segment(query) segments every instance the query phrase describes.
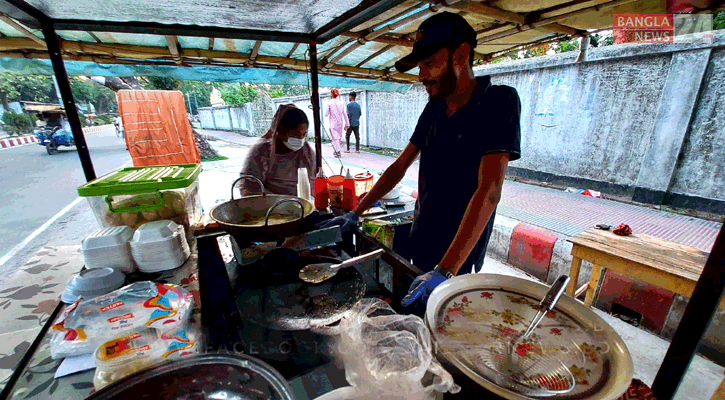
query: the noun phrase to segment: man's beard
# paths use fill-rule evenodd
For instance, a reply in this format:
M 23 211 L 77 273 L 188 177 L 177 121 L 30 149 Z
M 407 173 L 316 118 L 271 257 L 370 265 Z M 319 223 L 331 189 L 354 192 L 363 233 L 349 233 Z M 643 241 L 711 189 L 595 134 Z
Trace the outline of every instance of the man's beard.
M 429 101 L 433 101 L 439 99 L 444 99 L 450 95 L 455 91 L 457 81 L 452 64 L 453 59 L 452 55 L 448 63 L 446 70 L 439 80 L 438 83 L 438 92 L 434 94 L 429 94 Z

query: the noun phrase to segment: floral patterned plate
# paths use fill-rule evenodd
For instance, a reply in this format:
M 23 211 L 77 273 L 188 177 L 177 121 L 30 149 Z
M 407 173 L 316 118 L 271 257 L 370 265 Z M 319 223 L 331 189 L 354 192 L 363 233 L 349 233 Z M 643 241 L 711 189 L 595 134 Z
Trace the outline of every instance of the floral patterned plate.
M 524 332 L 538 310 L 538 304 L 549 288 L 541 284 L 509 276 L 489 274 L 472 274 L 453 278 L 438 287 L 428 301 L 426 316 L 439 356 L 455 366 L 472 379 L 494 393 L 512 400 L 527 399 L 528 397 L 495 384 L 491 378 L 491 371 L 486 368 L 486 355 L 502 353 L 516 336 Z M 557 395 L 551 398 L 610 400 L 618 398 L 627 388 L 631 382 L 633 370 L 631 357 L 623 341 L 607 323 L 581 303 L 567 296 L 562 296 L 554 310 L 548 313 L 528 339 L 515 342 L 512 355 L 518 360 L 532 360 L 552 358 L 561 360 L 575 378 L 576 386 L 569 393 Z

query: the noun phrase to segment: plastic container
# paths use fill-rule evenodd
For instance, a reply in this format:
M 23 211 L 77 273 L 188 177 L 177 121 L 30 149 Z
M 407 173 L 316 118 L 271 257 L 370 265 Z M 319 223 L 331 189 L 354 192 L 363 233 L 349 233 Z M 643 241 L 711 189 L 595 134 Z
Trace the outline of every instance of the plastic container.
M 164 219 L 172 220 L 178 224 L 184 226 L 188 241 L 193 240 L 193 231 L 201 221 L 202 213 L 198 184 L 198 177 L 202 167 L 198 163 L 169 166 L 135 167 L 121 169 L 98 178 L 78 188 L 79 196 L 86 197 L 101 227 L 126 226 L 136 229 L 144 223 Z
M 357 174 L 353 177 L 355 181 L 355 194 L 358 199 L 362 194 L 369 192 L 372 188 L 374 183 L 373 180 L 373 175 L 368 171 L 364 172 L 366 173 L 361 173 Z
M 163 333 L 153 328 L 148 328 L 122 335 L 104 343 L 95 350 L 94 355 L 96 370 L 94 377 L 94 386 L 97 390 L 128 375 L 169 359 L 198 353 L 198 342 L 199 334 L 198 330 L 187 326 Z
M 306 200 L 311 200 L 312 198 L 308 172 L 306 168 L 298 168 L 297 175 L 297 196 Z
M 352 210 L 357 204 L 358 199 L 356 195 L 355 182 L 353 177 L 348 168 L 347 174 L 343 183 L 343 193 L 342 208 L 348 211 Z
M 320 171 L 314 181 L 314 194 L 315 200 L 314 204 L 316 209 L 321 210 L 327 209 L 329 205 L 329 192 L 327 184 L 327 179 L 324 175 L 320 169 Z
M 184 234 L 184 227 L 169 220 L 160 220 L 143 224 L 136 231 L 130 243 L 131 253 L 140 271 L 146 273 L 153 273 L 177 268 L 183 264 L 190 255 L 190 250 Z
M 335 207 L 342 207 L 343 191 L 343 185 L 345 180 L 344 176 L 340 175 L 333 175 L 328 180 L 328 189 L 330 197 L 330 204 Z
M 102 268 L 107 267 L 117 269 L 125 273 L 133 273 L 136 269 L 130 250 L 129 243 L 133 236 L 134 232 L 132 228 L 125 226 L 100 229 L 93 233 L 82 241 L 82 250 L 86 268 Z
M 99 267 L 101 268 L 85 269 L 73 277 L 67 285 L 61 296 L 62 301 L 69 304 L 74 302 L 81 298 L 85 300 L 91 299 L 111 292 L 123 286 L 125 282 L 125 275 L 118 270 L 106 267 Z

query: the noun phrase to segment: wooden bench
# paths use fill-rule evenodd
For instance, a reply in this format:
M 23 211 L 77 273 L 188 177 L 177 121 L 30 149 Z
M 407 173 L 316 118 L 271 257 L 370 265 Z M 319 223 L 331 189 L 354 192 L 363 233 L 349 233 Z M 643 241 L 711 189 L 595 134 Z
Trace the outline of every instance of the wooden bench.
M 606 270 L 610 269 L 617 272 L 685 296 L 691 296 L 709 254 L 698 249 L 641 233 L 634 233 L 629 236 L 618 236 L 609 231 L 591 228 L 567 240 L 573 244 L 572 253 L 573 257 L 570 273 L 571 283 L 566 292 L 575 298 L 586 290 L 585 305 L 589 306 L 593 303 L 596 291 Z M 591 278 L 588 284 L 576 289 L 582 260 L 590 261 L 593 265 Z

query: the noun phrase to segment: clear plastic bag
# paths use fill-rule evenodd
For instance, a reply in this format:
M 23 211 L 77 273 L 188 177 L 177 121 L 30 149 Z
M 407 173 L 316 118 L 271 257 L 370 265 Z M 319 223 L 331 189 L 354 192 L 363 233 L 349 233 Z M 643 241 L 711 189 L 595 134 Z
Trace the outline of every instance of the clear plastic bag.
M 103 296 L 84 301 L 80 300 L 67 308 L 52 327 L 53 333 L 50 343 L 51 356 L 55 359 L 92 353 L 101 344 L 127 331 L 138 330 L 148 327 L 156 328 L 163 332 L 183 326 L 188 322 L 194 302 L 193 296 L 186 290 L 176 285 L 143 281 L 129 285 Z
M 145 328 L 139 331 L 128 332 L 122 335 L 104 343 L 95 350 L 94 357 L 96 368 L 94 379 L 94 386 L 97 391 L 107 385 L 135 372 L 146 368 L 166 360 L 199 353 L 199 344 L 200 332 L 198 328 L 191 326 L 186 326 L 162 333 L 154 328 Z
M 411 315 L 397 315 L 385 301 L 377 299 L 361 299 L 353 308 L 350 314 L 340 322 L 340 337 L 337 344 L 337 350 L 344 363 L 347 381 L 355 388 L 355 397 L 383 399 L 392 398 L 419 399 L 432 399 L 436 392 L 446 392 L 457 393 L 461 388 L 454 383 L 450 374 L 444 370 L 434 357 L 429 330 L 421 318 Z M 423 387 L 423 378 L 429 371 L 434 377 L 431 385 Z

